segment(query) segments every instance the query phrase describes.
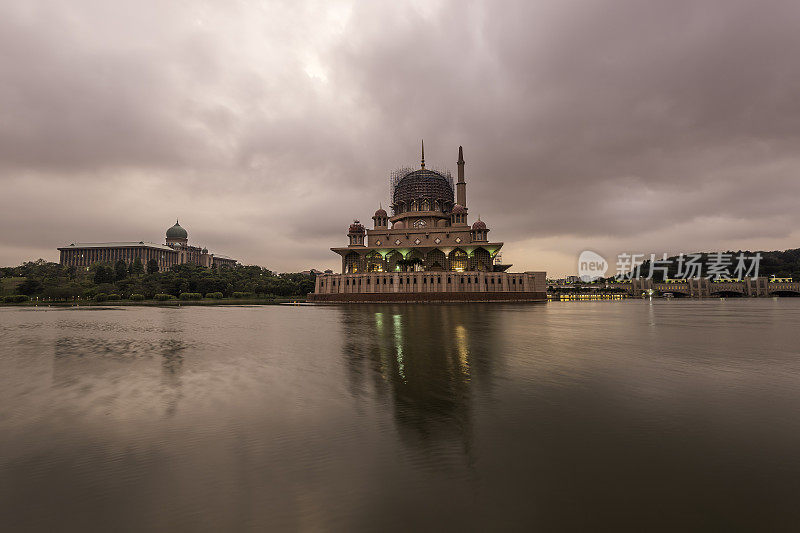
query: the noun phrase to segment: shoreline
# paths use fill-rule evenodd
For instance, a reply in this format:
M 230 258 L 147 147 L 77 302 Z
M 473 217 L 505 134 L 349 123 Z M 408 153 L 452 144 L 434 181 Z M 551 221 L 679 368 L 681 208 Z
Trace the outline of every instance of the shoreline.
M 118 307 L 122 306 L 126 307 L 131 306 L 159 307 L 168 306 L 178 307 L 183 306 L 241 306 L 264 305 L 275 305 L 301 303 L 306 303 L 305 297 L 295 299 L 277 299 L 273 300 L 253 299 L 207 300 L 168 300 L 162 301 L 150 300 L 138 301 L 118 300 L 98 302 L 92 301 L 70 302 L 52 302 L 32 301 L 16 303 L 6 303 L 0 302 L 0 307 L 106 307 L 111 306 Z

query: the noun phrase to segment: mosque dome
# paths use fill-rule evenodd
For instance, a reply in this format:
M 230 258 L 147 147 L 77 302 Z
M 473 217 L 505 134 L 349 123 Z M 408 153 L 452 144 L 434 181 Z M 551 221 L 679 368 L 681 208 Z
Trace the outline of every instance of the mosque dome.
M 166 233 L 166 237 L 169 239 L 188 239 L 188 232 L 183 228 L 179 224 L 177 219 L 175 225 L 169 228 Z
M 467 212 L 466 208 L 465 208 L 459 204 L 455 204 L 452 209 L 452 214 L 466 214 Z
M 382 208 L 380 208 L 375 212 L 374 217 L 386 217 L 388 216 L 386 211 Z
M 479 219 L 472 224 L 472 230 L 485 230 L 487 227 L 485 223 Z
M 349 227 L 349 233 L 364 233 L 364 227 L 360 222 L 359 220 L 354 220 L 353 225 L 352 223 Z
M 398 204 L 402 203 L 409 204 L 414 200 L 440 200 L 451 203 L 454 201 L 454 195 L 452 179 L 436 171 L 428 169 L 422 168 L 408 173 L 399 180 L 394 188 L 392 200 L 394 204 Z

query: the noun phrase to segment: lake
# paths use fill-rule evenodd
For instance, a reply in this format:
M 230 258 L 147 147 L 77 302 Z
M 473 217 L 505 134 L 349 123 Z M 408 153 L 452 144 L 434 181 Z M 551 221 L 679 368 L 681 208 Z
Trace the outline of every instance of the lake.
M 797 530 L 800 516 L 800 299 L 642 300 L 522 304 L 201 307 L 0 308 L 0 527 L 5 531 L 197 531 L 622 530 Z

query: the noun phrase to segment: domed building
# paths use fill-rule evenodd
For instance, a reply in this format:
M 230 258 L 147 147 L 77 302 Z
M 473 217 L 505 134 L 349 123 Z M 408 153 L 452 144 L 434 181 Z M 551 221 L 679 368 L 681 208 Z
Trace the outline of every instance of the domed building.
M 179 221 L 176 219 L 175 225 L 169 228 L 166 233 L 167 242 L 169 243 L 171 240 L 175 242 L 181 242 L 185 244 L 188 240 L 188 232 L 184 228 L 180 226 Z
M 61 264 L 70 266 L 87 267 L 94 263 L 115 263 L 121 259 L 129 265 L 138 259 L 145 267 L 150 260 L 155 260 L 160 271 L 168 270 L 171 266 L 190 263 L 208 267 L 231 267 L 236 265 L 237 261 L 228 257 L 210 253 L 207 248 L 188 245 L 188 231 L 176 220 L 175 224 L 166 230 L 166 240 L 164 245 L 145 241 L 133 242 L 85 243 L 75 243 L 59 248 Z
M 365 301 L 433 299 L 480 301 L 496 299 L 485 293 L 520 293 L 509 300 L 544 298 L 545 280 L 543 272 L 516 274 L 506 272 L 512 266 L 497 261 L 503 243 L 488 241 L 489 228 L 480 217 L 470 226 L 468 222 L 468 213 L 463 148 L 459 147 L 456 184 L 448 171 L 426 168 L 423 144 L 420 169 L 404 168 L 396 170 L 390 177 L 390 214 L 381 207 L 373 214 L 373 229 L 367 229 L 356 219 L 347 230 L 348 246 L 330 248 L 342 257 L 342 275 L 328 274 L 319 276 L 315 293 L 309 297 L 316 301 Z M 418 297 L 418 293 L 436 293 L 435 297 Z M 389 299 L 387 293 L 401 294 Z M 339 297 L 344 293 L 358 296 Z
M 178 264 L 197 264 L 209 268 L 215 266 L 235 266 L 236 260 L 230 258 L 209 253 L 208 249 L 204 247 L 190 246 L 188 243 L 188 231 L 182 227 L 176 218 L 176 223 L 166 231 L 166 245 L 170 247 L 178 253 Z

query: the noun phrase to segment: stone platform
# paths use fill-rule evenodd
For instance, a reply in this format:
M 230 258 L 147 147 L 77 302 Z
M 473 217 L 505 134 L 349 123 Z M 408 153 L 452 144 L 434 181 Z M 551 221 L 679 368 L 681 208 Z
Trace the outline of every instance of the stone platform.
M 470 302 L 541 302 L 546 301 L 546 292 L 459 292 L 397 293 L 365 293 L 309 294 L 307 301 L 313 303 L 425 303 Z

